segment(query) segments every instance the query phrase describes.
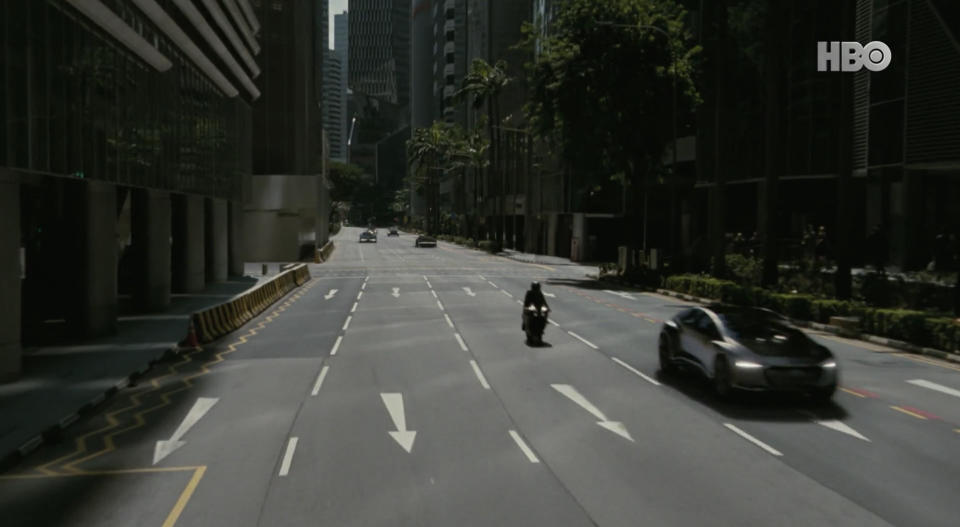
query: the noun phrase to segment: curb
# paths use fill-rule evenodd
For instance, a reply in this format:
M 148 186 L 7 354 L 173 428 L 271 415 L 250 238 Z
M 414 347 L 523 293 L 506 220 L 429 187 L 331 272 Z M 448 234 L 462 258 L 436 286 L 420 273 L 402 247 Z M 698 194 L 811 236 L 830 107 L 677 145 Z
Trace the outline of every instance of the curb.
M 919 346 L 906 342 L 868 334 L 864 334 L 847 330 L 826 324 L 810 321 L 790 319 L 796 325 L 830 333 L 846 338 L 863 341 L 885 346 L 909 353 L 933 357 L 960 364 L 960 354 L 948 352 L 943 350 Z M 716 300 L 700 298 L 664 289 L 657 289 L 656 293 L 708 305 Z
M 138 379 L 146 374 L 158 363 L 172 356 L 178 356 L 184 348 L 173 345 L 166 349 L 145 366 L 129 374 L 113 385 L 81 405 L 74 411 L 48 426 L 15 449 L 5 453 L 0 453 L 0 472 L 4 472 L 16 466 L 26 457 L 42 445 L 48 443 L 54 442 L 59 439 L 65 430 L 122 390 L 135 384 Z

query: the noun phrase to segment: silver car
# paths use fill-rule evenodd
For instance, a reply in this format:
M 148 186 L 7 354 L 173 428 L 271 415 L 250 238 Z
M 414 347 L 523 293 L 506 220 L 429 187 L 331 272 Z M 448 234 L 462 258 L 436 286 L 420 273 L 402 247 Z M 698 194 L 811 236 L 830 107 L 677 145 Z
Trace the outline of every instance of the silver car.
M 661 370 L 668 373 L 677 370 L 679 366 L 687 366 L 700 371 L 711 381 L 717 394 L 722 397 L 736 390 L 804 392 L 823 402 L 831 398 L 838 384 L 837 362 L 829 350 L 811 339 L 782 316 L 770 310 L 728 306 L 705 307 L 694 307 L 684 310 L 665 322 L 660 334 L 658 350 Z

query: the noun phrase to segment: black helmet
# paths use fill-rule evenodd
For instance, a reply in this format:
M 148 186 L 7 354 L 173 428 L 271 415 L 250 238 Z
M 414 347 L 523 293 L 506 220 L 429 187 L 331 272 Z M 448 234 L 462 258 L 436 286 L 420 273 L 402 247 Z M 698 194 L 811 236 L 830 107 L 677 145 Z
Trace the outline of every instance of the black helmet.
M 533 281 L 531 284 L 531 289 L 534 291 L 539 291 L 540 289 L 540 283 L 537 281 Z

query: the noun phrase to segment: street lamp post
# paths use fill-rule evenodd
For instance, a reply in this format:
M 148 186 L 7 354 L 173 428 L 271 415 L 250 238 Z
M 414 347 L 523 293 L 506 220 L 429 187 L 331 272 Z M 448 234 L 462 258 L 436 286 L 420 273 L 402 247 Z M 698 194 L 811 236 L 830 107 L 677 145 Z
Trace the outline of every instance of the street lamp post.
M 670 186 L 671 192 L 671 216 L 669 222 L 669 243 L 673 246 L 673 238 L 675 209 L 675 189 L 677 170 L 677 138 L 678 134 L 677 125 L 677 62 L 674 48 L 670 41 L 670 34 L 665 30 L 657 26 L 640 24 L 635 25 L 614 23 L 610 21 L 598 21 L 597 26 L 651 30 L 664 36 L 670 49 L 671 61 L 673 69 L 672 82 L 672 133 L 673 139 L 672 170 Z M 643 251 L 647 251 L 647 233 L 648 201 L 649 189 L 645 189 L 644 194 L 643 241 Z M 624 192 L 626 184 L 626 178 L 624 178 Z

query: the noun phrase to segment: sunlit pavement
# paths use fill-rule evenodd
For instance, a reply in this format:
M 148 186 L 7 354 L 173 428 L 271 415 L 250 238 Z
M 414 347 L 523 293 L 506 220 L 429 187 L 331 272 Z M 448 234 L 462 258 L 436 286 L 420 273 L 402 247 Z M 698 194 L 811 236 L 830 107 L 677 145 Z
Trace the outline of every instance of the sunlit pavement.
M 520 525 L 955 525 L 960 511 L 955 495 L 960 475 L 960 373 L 955 365 L 904 355 L 869 344 L 817 336 L 838 355 L 843 386 L 829 406 L 815 406 L 798 399 L 750 395 L 719 403 L 695 376 L 664 377 L 657 371 L 656 340 L 660 324 L 685 304 L 677 300 L 609 286 L 585 278 L 586 268 L 526 264 L 442 243 L 436 248 L 413 248 L 413 235 L 388 238 L 382 230 L 377 244 L 358 244 L 359 229 L 345 228 L 330 263 L 311 266 L 312 280 L 233 335 L 204 350 L 157 366 L 150 375 L 71 428 L 60 443 L 43 447 L 0 478 L 0 511 L 4 525 L 181 525 L 185 526 L 304 525 Z M 554 317 L 542 347 L 527 347 L 520 329 L 520 301 L 530 280 L 542 280 Z

